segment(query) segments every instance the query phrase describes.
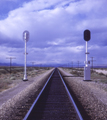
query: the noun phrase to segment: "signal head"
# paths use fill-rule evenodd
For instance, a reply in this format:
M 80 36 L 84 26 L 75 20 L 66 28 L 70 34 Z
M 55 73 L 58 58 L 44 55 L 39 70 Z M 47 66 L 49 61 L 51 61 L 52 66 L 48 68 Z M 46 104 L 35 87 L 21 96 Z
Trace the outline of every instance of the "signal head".
M 25 30 L 23 33 L 23 39 L 26 41 L 30 40 L 29 39 L 29 31 Z
M 84 33 L 84 39 L 85 41 L 89 41 L 90 39 L 90 31 L 89 30 L 85 30 Z

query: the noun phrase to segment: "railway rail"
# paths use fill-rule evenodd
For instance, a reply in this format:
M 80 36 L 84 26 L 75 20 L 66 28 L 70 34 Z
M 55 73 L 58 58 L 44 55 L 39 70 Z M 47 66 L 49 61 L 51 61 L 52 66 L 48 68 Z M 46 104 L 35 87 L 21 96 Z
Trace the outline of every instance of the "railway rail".
M 60 73 L 58 70 L 59 69 L 55 69 L 46 83 L 38 96 L 34 102 L 26 115 L 23 120 L 83 120 L 83 119 L 73 99 Z

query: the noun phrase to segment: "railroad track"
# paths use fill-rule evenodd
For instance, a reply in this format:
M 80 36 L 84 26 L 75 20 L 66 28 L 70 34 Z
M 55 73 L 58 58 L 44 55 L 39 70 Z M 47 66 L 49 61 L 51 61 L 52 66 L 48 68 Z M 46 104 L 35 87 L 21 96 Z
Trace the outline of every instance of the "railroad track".
M 38 96 L 34 102 L 26 115 L 23 120 L 83 120 L 83 119 L 72 97 L 69 92 L 65 83 L 64 82 L 62 77 L 60 73 L 57 69 L 55 69 L 46 83 Z

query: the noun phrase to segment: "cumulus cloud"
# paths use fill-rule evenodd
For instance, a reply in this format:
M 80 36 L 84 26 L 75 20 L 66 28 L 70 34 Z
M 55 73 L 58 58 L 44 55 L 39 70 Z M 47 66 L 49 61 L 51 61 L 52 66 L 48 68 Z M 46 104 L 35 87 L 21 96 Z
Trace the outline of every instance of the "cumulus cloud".
M 2 45 L 2 47 L 8 47 L 7 49 L 7 53 L 4 52 L 5 55 L 10 54 L 14 54 L 18 52 L 17 56 L 22 53 L 24 45 L 24 40 L 23 42 L 22 34 L 24 30 L 28 30 L 30 33 L 30 38 L 27 44 L 29 53 L 28 58 L 29 61 L 38 61 L 38 63 L 46 63 L 49 61 L 57 63 L 61 63 L 70 62 L 71 59 L 68 60 L 69 55 L 73 60 L 80 59 L 84 62 L 85 42 L 83 39 L 83 31 L 88 28 L 91 32 L 91 39 L 88 43 L 89 47 L 89 50 L 92 51 L 93 47 L 91 47 L 96 45 L 96 47 L 94 47 L 95 53 L 96 53 L 98 48 L 100 51 L 100 46 L 106 46 L 107 23 L 106 6 L 107 1 L 105 0 L 101 1 L 97 0 L 96 1 L 90 0 L 66 0 L 68 1 L 62 0 L 34 0 L 32 1 L 26 1 L 17 8 L 12 10 L 8 11 L 8 17 L 4 19 L 0 20 L 0 37 Z M 9 52 L 9 48 L 10 48 L 15 52 Z M 92 55 L 94 56 L 98 56 L 98 54 L 94 54 Z M 21 61 L 23 57 L 21 55 Z M 34 53 L 35 55 L 37 57 L 34 57 Z M 15 50 L 13 49 L 17 49 L 17 51 Z

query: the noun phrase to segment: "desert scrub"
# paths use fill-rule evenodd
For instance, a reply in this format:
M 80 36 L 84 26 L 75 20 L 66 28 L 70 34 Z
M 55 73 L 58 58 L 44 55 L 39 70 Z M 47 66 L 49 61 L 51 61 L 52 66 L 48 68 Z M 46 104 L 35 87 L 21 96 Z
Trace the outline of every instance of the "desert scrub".
M 107 76 L 106 75 L 102 73 L 92 72 L 91 75 L 91 79 L 96 82 L 100 82 L 106 84 L 107 84 Z
M 19 74 L 17 74 L 16 77 L 21 77 L 21 75 Z
M 8 89 L 10 84 L 12 84 L 12 81 L 8 79 L 0 79 L 0 92 L 6 89 Z
M 83 72 L 80 72 L 76 70 L 72 71 L 70 73 L 76 76 L 84 75 L 83 74 Z
M 72 71 L 69 73 L 73 74 L 77 74 L 77 73 L 76 69 L 75 71 Z
M 34 77 L 35 75 L 35 73 L 33 73 L 32 72 L 31 77 Z
M 6 74 L 7 72 L 4 70 L 1 71 L 2 74 Z
M 11 79 L 9 80 L 15 80 L 17 79 L 13 76 L 9 78 Z
M 18 73 L 21 75 L 22 75 L 25 73 L 23 72 Z
M 103 73 L 102 72 L 100 73 L 93 71 L 91 71 L 91 77 L 102 78 L 102 77 L 106 77 L 107 76 Z
M 76 70 L 80 71 L 84 71 L 84 69 L 82 68 L 80 68 Z
M 106 84 L 107 84 L 107 79 L 103 79 L 99 81 L 103 83 Z
M 100 75 L 104 75 L 104 76 L 106 75 L 102 73 L 102 72 L 98 74 Z

